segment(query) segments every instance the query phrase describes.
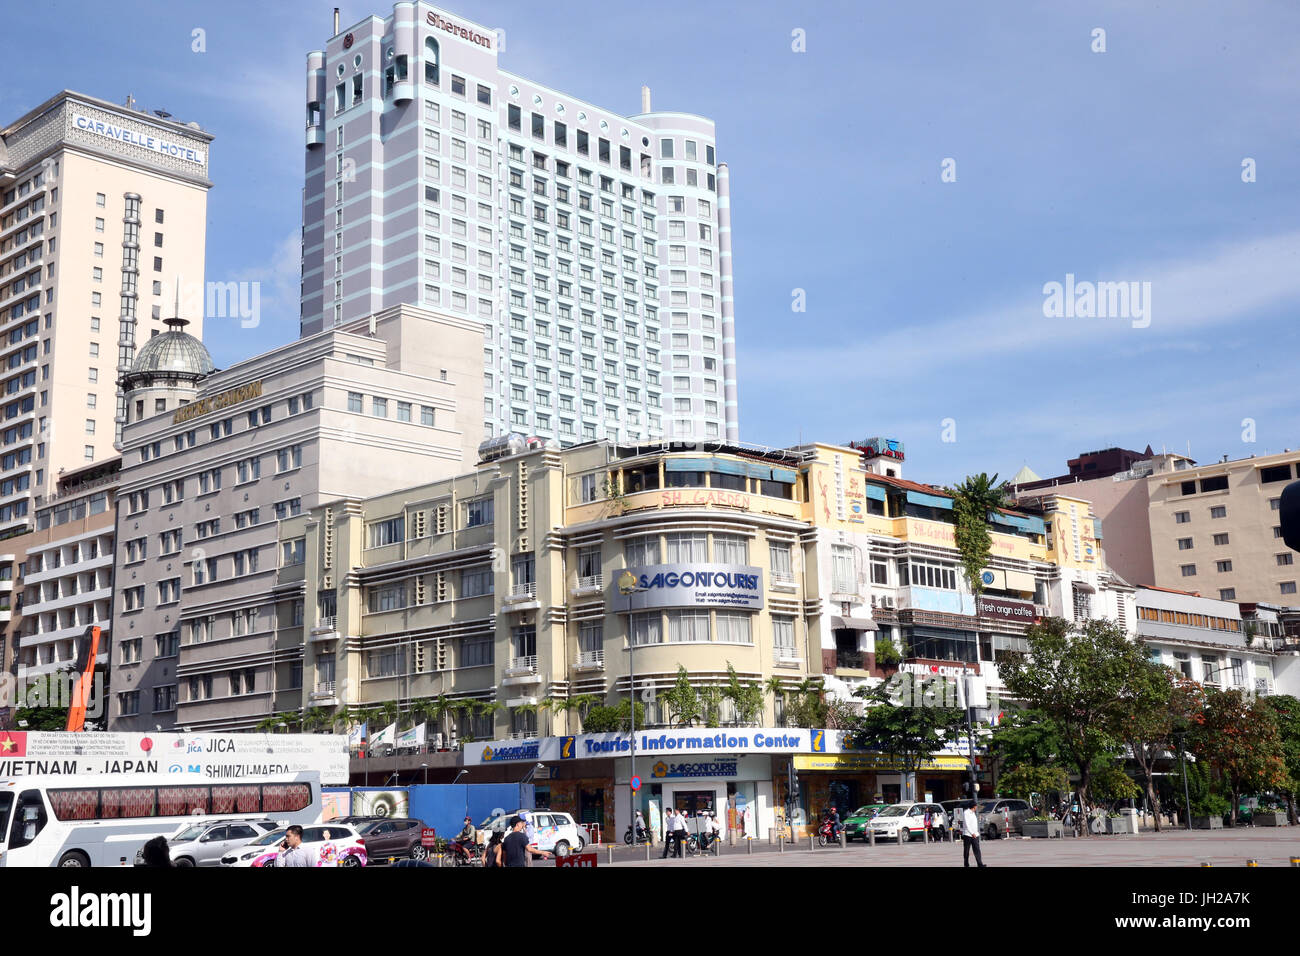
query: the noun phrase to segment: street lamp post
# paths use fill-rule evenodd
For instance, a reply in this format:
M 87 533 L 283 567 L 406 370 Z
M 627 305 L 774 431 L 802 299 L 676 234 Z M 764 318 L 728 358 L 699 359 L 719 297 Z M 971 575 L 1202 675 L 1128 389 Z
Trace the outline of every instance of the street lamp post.
M 1184 809 L 1185 829 L 1190 830 L 1191 826 L 1190 797 L 1186 772 L 1185 749 L 1185 731 L 1174 734 L 1178 745 L 1185 798 Z
M 428 783 L 427 777 L 428 765 L 427 763 L 421 763 L 421 767 L 423 770 L 423 781 L 426 786 Z
M 628 641 L 630 720 L 630 781 L 636 777 L 636 757 L 635 722 L 636 690 L 634 660 L 635 645 L 631 627 L 631 611 L 632 595 L 643 589 L 638 586 L 636 575 L 626 569 L 618 578 L 618 590 L 626 599 L 626 632 Z M 636 791 L 632 791 L 629 784 L 629 824 L 635 842 L 636 812 Z

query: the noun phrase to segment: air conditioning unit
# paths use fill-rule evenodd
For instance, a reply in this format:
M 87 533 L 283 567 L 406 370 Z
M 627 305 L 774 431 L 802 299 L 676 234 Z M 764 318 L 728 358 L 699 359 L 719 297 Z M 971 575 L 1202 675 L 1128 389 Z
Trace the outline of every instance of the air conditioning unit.
M 880 607 L 888 609 L 893 609 L 895 606 L 894 598 L 891 596 L 880 596 Z

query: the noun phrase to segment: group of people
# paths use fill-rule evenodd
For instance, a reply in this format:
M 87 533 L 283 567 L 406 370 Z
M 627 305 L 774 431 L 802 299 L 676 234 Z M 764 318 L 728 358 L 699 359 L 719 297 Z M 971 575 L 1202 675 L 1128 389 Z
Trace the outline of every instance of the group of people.
M 669 808 L 664 813 L 664 850 L 661 858 L 666 858 L 671 854 L 678 857 L 685 857 L 685 847 L 689 832 L 688 827 L 689 816 L 686 811 Z M 704 810 L 699 813 L 698 839 L 701 850 L 707 851 L 714 841 L 719 838 L 721 827 L 712 811 Z M 636 814 L 636 827 L 641 828 L 645 827 L 639 809 Z
M 545 860 L 551 858 L 551 853 L 532 847 L 531 824 L 526 813 L 509 818 L 507 825 L 508 830 L 494 829 L 491 837 L 484 848 L 482 862 L 484 867 L 526 867 L 530 856 Z

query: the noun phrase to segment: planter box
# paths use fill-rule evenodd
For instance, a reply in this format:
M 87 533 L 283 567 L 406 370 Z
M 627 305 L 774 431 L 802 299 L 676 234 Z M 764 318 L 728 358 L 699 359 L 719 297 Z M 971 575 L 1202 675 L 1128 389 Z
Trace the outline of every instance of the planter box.
M 1136 832 L 1128 820 L 1122 817 L 1106 818 L 1106 832 L 1110 834 L 1125 835 L 1131 835 Z
M 1027 837 L 1044 838 L 1063 838 L 1064 825 L 1059 821 L 1024 821 L 1022 834 Z
M 1287 814 L 1281 811 L 1264 811 L 1254 813 L 1253 818 L 1253 823 L 1257 826 L 1262 826 L 1279 827 L 1288 825 Z
M 1192 829 L 1222 829 L 1223 825 L 1222 818 L 1218 816 L 1210 817 L 1191 817 Z

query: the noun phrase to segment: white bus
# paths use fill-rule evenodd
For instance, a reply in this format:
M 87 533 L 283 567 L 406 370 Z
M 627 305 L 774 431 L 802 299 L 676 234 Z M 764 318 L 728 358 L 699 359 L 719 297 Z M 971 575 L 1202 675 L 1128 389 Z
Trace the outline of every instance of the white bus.
M 302 772 L 271 777 L 193 781 L 171 775 L 36 775 L 0 780 L 0 867 L 71 867 L 132 865 L 137 849 L 154 836 L 170 836 L 182 826 L 206 819 L 273 819 L 288 824 L 318 824 L 322 813 L 320 772 Z

